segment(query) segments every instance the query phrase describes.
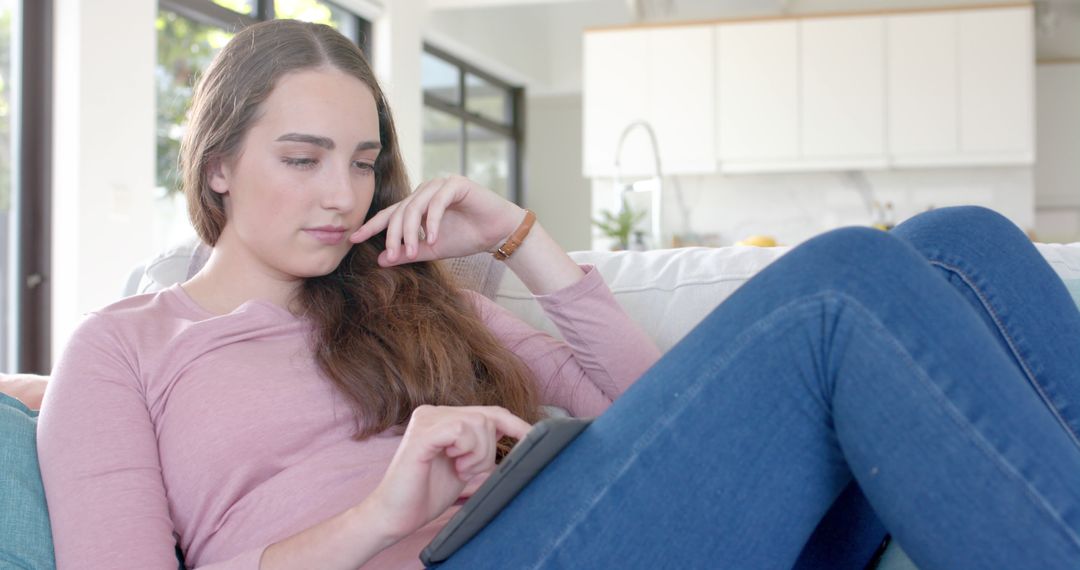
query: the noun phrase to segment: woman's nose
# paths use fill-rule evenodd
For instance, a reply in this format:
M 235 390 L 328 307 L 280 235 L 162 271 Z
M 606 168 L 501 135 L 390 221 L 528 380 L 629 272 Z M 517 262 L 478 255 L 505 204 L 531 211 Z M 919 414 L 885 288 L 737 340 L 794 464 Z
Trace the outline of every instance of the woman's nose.
M 322 204 L 324 208 L 346 212 L 356 207 L 356 197 L 352 187 L 352 180 L 348 168 L 340 169 L 335 168 L 331 170 L 330 174 L 325 182 L 324 189 L 322 193 Z

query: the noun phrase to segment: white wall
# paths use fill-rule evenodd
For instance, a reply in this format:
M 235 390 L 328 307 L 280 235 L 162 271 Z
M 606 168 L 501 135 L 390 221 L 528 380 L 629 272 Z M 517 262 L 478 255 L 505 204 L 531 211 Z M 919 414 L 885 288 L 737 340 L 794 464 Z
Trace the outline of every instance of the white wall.
M 1035 169 L 1038 238 L 1050 241 L 1080 241 L 1080 103 L 1080 62 L 1038 65 L 1036 69 L 1037 101 L 1037 163 Z
M 589 181 L 582 176 L 582 104 L 580 95 L 530 97 L 527 102 L 525 157 L 525 205 L 534 211 L 546 229 L 565 250 L 582 250 L 591 248 L 590 219 L 591 190 Z
M 74 327 L 80 322 L 83 314 L 118 299 L 129 269 L 153 253 L 155 165 L 155 33 L 156 2 L 132 2 L 125 0 L 99 0 L 91 4 L 77 0 L 57 0 L 55 8 L 55 33 L 53 186 L 52 351 L 56 358 Z
M 502 70 L 510 70 L 515 77 L 506 79 L 511 81 L 525 80 L 531 93 L 546 84 L 547 42 L 546 32 L 549 6 L 523 6 L 511 8 L 505 8 L 435 11 L 430 13 L 427 30 L 435 39 L 452 40 L 451 44 L 436 41 L 437 45 L 496 75 L 505 75 Z
M 373 27 L 374 57 L 373 68 L 390 104 L 401 151 L 410 179 L 414 184 L 419 183 L 422 170 L 422 95 L 420 74 L 422 33 L 427 24 L 426 0 L 395 0 L 388 3 L 382 13 L 375 19 Z
M 532 95 L 562 95 L 580 92 L 582 83 L 582 34 L 587 26 L 626 24 L 629 20 L 624 0 L 595 0 L 591 1 L 541 5 L 432 11 L 429 21 L 429 29 L 443 37 L 451 38 L 466 49 L 466 56 L 481 54 L 481 58 L 472 62 L 483 67 L 498 69 L 509 68 L 525 79 L 525 86 Z

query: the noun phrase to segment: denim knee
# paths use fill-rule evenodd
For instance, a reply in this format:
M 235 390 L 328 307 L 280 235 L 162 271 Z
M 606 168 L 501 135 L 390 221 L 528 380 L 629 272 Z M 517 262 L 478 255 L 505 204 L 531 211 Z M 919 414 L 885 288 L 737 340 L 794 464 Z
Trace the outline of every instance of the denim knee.
M 859 226 L 840 228 L 823 233 L 805 242 L 800 248 L 826 259 L 835 259 L 838 265 L 864 267 L 871 266 L 909 247 L 888 233 L 877 229 Z
M 809 240 L 785 256 L 792 257 L 793 267 L 792 275 L 818 291 L 825 289 L 842 292 L 869 287 L 887 287 L 889 283 L 874 283 L 886 275 L 891 279 L 904 279 L 915 267 L 926 267 L 926 261 L 911 245 L 887 232 L 867 227 L 845 227 L 824 233 Z
M 902 223 L 893 230 L 898 235 L 906 239 L 918 248 L 926 246 L 943 247 L 957 243 L 978 242 L 981 247 L 995 247 L 1002 244 L 1030 241 L 1021 229 L 1003 215 L 991 209 L 980 206 L 957 206 L 937 209 L 922 213 Z

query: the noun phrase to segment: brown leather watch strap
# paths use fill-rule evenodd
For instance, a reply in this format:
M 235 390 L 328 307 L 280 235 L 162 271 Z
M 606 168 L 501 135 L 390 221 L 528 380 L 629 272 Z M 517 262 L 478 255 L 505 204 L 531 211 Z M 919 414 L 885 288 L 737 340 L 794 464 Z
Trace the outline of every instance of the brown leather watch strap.
M 514 252 L 521 244 L 531 229 L 536 219 L 535 213 L 530 210 L 526 209 L 525 217 L 519 226 L 509 237 L 493 254 L 494 258 L 498 260 L 504 260 L 511 256 Z

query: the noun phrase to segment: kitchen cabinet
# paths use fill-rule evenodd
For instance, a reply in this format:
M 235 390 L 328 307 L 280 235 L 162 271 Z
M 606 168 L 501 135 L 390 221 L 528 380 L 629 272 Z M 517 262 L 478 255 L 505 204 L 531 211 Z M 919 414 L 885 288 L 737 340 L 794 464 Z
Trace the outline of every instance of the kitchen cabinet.
M 705 173 L 715 171 L 715 132 L 713 127 L 716 108 L 714 88 L 714 66 L 712 58 L 714 39 L 712 26 L 685 28 L 662 28 L 653 31 L 650 38 L 650 111 L 646 117 L 654 127 L 659 142 L 661 159 L 665 173 Z M 688 54 L 704 54 L 704 57 L 688 57 Z
M 1016 162 L 1031 163 L 1034 159 L 1033 133 L 1034 129 L 1034 69 L 1032 8 L 1019 7 L 965 12 L 958 14 L 960 150 L 973 161 L 992 163 Z
M 887 19 L 888 121 L 888 145 L 890 158 L 895 165 L 931 165 L 954 160 L 959 147 L 958 59 L 957 54 L 957 13 L 947 12 L 893 16 Z
M 888 19 L 888 74 L 889 151 L 891 164 L 900 167 L 948 165 L 965 166 L 984 164 L 1029 164 L 1033 162 L 1033 61 L 1030 8 L 1001 9 L 893 16 Z
M 717 150 L 721 168 L 730 171 L 753 170 L 775 161 L 796 161 L 799 157 L 799 44 L 797 21 L 787 20 L 720 25 L 716 27 Z
M 583 143 L 585 176 L 610 175 L 613 170 L 617 140 L 623 128 L 632 121 L 642 118 L 648 109 L 650 96 L 649 79 L 647 71 L 649 30 L 635 30 L 589 33 L 584 36 L 584 79 L 583 86 L 584 124 Z M 639 165 L 648 159 L 648 148 L 643 145 L 629 145 L 623 151 L 623 162 L 629 165 Z
M 584 121 L 585 176 L 611 176 L 618 136 L 633 120 L 647 120 L 657 132 L 665 174 L 833 170 L 1023 164 L 1034 162 L 1034 63 L 1031 6 L 963 8 L 889 14 L 817 16 L 586 32 L 585 38 Z M 624 145 L 623 175 L 651 174 L 652 158 L 644 132 L 635 132 Z
M 884 18 L 879 16 L 859 17 L 816 18 L 800 21 L 800 76 L 801 156 L 809 167 L 868 168 L 883 167 L 885 163 L 884 110 Z
M 615 155 L 619 136 L 632 121 L 643 120 L 652 127 L 656 135 L 664 174 L 687 174 L 712 172 L 716 169 L 714 124 L 715 110 L 713 62 L 713 30 L 711 26 L 688 26 L 673 28 L 594 32 L 585 34 L 584 121 L 584 168 L 586 176 L 610 176 L 614 174 Z M 621 157 L 621 174 L 628 176 L 652 174 L 654 166 L 647 135 L 643 129 L 637 129 L 628 135 Z

